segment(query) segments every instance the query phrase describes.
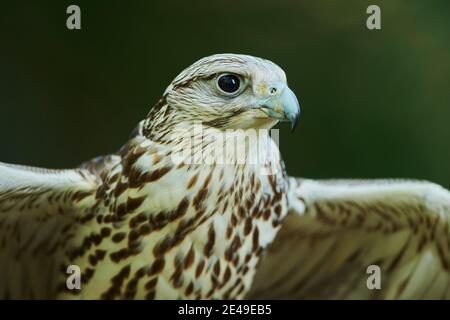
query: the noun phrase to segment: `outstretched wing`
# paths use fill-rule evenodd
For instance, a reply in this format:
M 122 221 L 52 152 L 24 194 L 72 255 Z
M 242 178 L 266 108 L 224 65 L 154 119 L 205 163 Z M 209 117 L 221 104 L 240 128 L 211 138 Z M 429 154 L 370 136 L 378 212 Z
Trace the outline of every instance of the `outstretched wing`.
M 63 249 L 75 234 L 78 221 L 82 220 L 85 215 L 92 214 L 89 209 L 92 207 L 98 178 L 87 169 L 65 170 L 48 170 L 0 163 L 0 298 L 50 298 L 57 285 L 56 280 L 61 268 Z
M 315 181 L 290 178 L 292 194 L 290 204 L 291 210 L 271 248 L 259 266 L 249 298 L 323 299 L 450 299 L 450 192 L 437 185 L 426 182 L 400 181 Z M 380 275 L 380 290 L 375 278 Z

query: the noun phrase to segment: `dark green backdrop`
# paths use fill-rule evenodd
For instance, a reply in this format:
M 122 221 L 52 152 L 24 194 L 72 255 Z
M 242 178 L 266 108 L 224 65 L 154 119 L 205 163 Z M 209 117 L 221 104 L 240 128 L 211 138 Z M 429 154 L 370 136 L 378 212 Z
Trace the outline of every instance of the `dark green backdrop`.
M 409 177 L 432 180 L 450 188 L 450 1 L 398 0 L 380 0 L 230 1 L 73 1 L 19 1 L 0 5 L 0 161 L 61 168 L 74 166 L 90 157 L 114 151 L 125 141 L 135 124 L 146 115 L 149 109 L 177 73 L 197 59 L 213 53 L 228 52 L 245 53 L 270 59 L 282 66 L 287 73 L 290 86 L 296 93 L 302 105 L 302 116 L 299 127 L 294 134 L 290 134 L 287 126 L 281 126 L 281 150 L 291 174 L 317 178 L 336 177 Z M 370 31 L 365 28 L 366 9 L 369 4 L 379 4 L 382 14 L 382 31 Z M 68 31 L 65 25 L 68 4 L 78 4 L 82 11 L 82 31 Z

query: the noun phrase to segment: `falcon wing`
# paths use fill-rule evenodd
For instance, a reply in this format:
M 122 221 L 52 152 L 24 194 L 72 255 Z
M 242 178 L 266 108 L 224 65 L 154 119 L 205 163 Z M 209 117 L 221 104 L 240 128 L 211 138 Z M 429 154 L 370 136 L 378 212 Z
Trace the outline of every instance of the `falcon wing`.
M 273 244 L 259 266 L 249 298 L 324 299 L 450 299 L 450 231 L 449 227 L 450 213 L 450 192 L 437 185 L 426 182 L 400 181 L 344 181 L 340 180 L 324 182 L 291 178 L 290 212 Z M 370 265 L 378 265 L 381 277 L 381 289 L 368 288 L 368 282 L 373 283 L 371 277 L 377 271 L 367 270 Z
M 98 177 L 90 173 L 88 169 L 64 170 L 48 170 L 0 163 L 0 298 L 50 298 L 57 285 L 57 275 L 61 274 L 60 268 L 64 257 L 62 248 L 69 243 L 69 239 L 74 236 L 79 221 L 85 216 L 91 214 Z

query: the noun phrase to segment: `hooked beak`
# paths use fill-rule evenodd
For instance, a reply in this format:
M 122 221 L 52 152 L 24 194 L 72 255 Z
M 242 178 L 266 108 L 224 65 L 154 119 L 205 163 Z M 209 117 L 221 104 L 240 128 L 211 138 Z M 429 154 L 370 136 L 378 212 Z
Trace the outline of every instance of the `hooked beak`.
M 260 105 L 260 109 L 268 115 L 268 116 L 281 121 L 291 121 L 291 131 L 294 131 L 298 123 L 300 112 L 300 108 L 299 103 L 295 95 L 286 84 L 277 84 L 269 87 L 269 95 Z

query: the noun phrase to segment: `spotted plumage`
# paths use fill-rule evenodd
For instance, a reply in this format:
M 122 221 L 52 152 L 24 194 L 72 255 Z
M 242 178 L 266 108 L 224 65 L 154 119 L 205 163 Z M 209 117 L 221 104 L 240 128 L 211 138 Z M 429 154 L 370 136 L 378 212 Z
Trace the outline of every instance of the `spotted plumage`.
M 295 125 L 299 112 L 298 102 L 286 83 L 285 73 L 270 61 L 245 55 L 221 54 L 201 59 L 178 75 L 145 119 L 139 123 L 130 138 L 116 154 L 91 160 L 72 170 L 56 171 L 0 164 L 0 298 L 143 299 L 234 299 L 249 297 L 372 297 L 361 286 L 366 264 L 375 262 L 388 267 L 388 290 L 375 297 L 402 298 L 405 293 L 414 295 L 423 283 L 410 290 L 405 279 L 416 271 L 408 269 L 411 263 L 430 263 L 438 279 L 449 284 L 449 227 L 450 197 L 447 191 L 428 183 L 407 183 L 393 182 L 376 184 L 343 182 L 321 183 L 287 177 L 277 146 L 267 131 L 280 120 L 289 120 Z M 68 277 L 67 268 L 72 265 L 79 266 L 81 271 L 81 289 L 68 289 L 66 282 Z M 432 282 L 426 291 L 449 297 L 448 286 L 439 286 Z M 230 140 L 234 147 L 228 148 Z

